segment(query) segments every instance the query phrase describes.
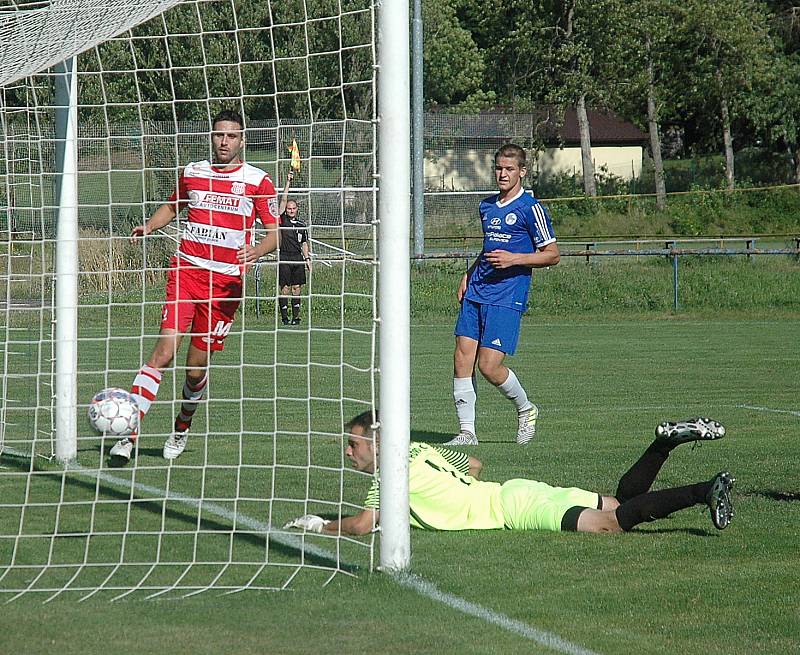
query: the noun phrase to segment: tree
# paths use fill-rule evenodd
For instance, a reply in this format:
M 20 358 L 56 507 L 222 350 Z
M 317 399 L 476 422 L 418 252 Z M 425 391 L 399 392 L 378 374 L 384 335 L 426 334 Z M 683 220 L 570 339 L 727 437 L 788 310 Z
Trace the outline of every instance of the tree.
M 769 30 L 769 15 L 764 5 L 754 0 L 687 0 L 684 5 L 686 9 L 683 31 L 686 36 L 689 49 L 686 53 L 687 95 L 690 101 L 701 108 L 701 114 L 718 113 L 725 158 L 725 173 L 727 188 L 733 189 L 735 184 L 733 123 L 738 120 L 755 124 L 764 119 L 765 105 L 759 100 L 759 92 L 766 87 L 770 74 L 770 68 L 775 62 L 775 44 Z
M 661 125 L 665 117 L 673 118 L 676 113 L 676 99 L 682 86 L 681 71 L 683 67 L 680 44 L 680 37 L 676 37 L 676 29 L 683 21 L 682 8 L 669 0 L 632 0 L 623 10 L 619 17 L 625 24 L 620 45 L 625 54 L 621 59 L 627 82 L 618 86 L 616 96 L 613 100 L 622 114 L 631 117 L 635 122 L 645 126 L 648 132 L 654 167 L 657 209 L 662 210 L 666 207 L 666 183 L 662 158 Z
M 622 26 L 619 16 L 625 6 L 622 0 L 570 0 L 566 3 L 553 0 L 509 0 L 486 11 L 486 5 L 475 0 L 462 0 L 460 12 L 478 46 L 486 49 L 487 78 L 497 91 L 499 98 L 515 108 L 529 108 L 555 107 L 562 116 L 567 108 L 576 107 L 581 135 L 584 187 L 587 195 L 596 195 L 594 169 L 591 152 L 591 138 L 587 115 L 587 107 L 608 108 L 613 86 L 623 80 L 619 79 L 621 50 L 619 46 Z
M 571 0 L 566 3 L 553 3 L 552 10 L 556 16 L 556 28 L 552 54 L 553 86 L 547 97 L 548 101 L 564 108 L 571 106 L 576 106 L 581 145 L 584 190 L 587 195 L 596 196 L 596 189 L 587 106 L 608 110 L 614 96 L 614 90 L 625 81 L 624 74 L 625 40 L 624 36 L 626 5 L 622 0 Z
M 485 67 L 483 52 L 479 50 L 469 31 L 462 26 L 458 19 L 454 0 L 424 0 L 422 4 L 423 8 L 423 35 L 424 43 L 423 64 L 424 94 L 429 104 L 439 105 L 477 107 L 484 101 L 490 101 L 495 96 L 483 92 Z
M 800 95 L 800 6 L 795 6 L 795 2 L 779 0 L 767 3 L 774 13 L 771 23 L 773 33 L 779 42 L 779 49 L 774 64 L 770 69 L 769 92 L 762 99 L 762 103 L 766 105 L 766 110 L 760 114 L 764 120 L 761 126 L 768 142 L 786 151 L 792 161 L 794 182 L 800 185 L 800 108 L 796 100 Z

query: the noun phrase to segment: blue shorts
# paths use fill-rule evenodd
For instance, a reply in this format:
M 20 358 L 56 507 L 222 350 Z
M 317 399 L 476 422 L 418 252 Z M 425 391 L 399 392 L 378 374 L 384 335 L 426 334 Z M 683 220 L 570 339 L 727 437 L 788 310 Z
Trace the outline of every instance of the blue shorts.
M 519 336 L 522 312 L 502 306 L 476 303 L 465 298 L 461 303 L 461 307 L 455 328 L 455 336 L 465 336 L 479 342 L 480 347 L 490 348 L 512 356 L 515 352 Z

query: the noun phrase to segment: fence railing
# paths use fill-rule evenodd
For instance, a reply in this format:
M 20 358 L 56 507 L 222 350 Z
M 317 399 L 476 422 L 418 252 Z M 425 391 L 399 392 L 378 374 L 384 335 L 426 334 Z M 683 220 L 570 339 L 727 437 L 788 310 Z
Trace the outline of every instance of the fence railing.
M 594 249 L 598 243 L 582 241 L 579 243 L 588 246 L 581 250 L 561 249 L 561 257 L 584 257 L 588 264 L 593 257 L 641 256 L 646 257 L 660 256 L 672 259 L 673 285 L 673 308 L 677 311 L 679 307 L 679 258 L 683 256 L 740 256 L 748 258 L 762 256 L 792 256 L 800 260 L 800 237 L 793 237 L 795 248 L 754 248 L 756 238 L 746 238 L 726 239 L 731 241 L 738 240 L 747 242 L 747 248 L 682 248 L 674 247 L 675 241 L 661 240 L 666 246 L 662 248 L 636 248 L 605 250 Z M 416 261 L 437 260 L 456 260 L 463 259 L 467 268 L 481 252 L 477 251 L 456 251 L 424 254 L 412 257 Z M 602 242 L 602 246 L 610 243 L 633 244 L 648 243 L 649 240 L 640 241 L 633 240 L 618 242 Z M 559 246 L 580 245 L 573 242 L 559 242 Z M 719 239 L 699 239 L 694 241 L 718 241 Z

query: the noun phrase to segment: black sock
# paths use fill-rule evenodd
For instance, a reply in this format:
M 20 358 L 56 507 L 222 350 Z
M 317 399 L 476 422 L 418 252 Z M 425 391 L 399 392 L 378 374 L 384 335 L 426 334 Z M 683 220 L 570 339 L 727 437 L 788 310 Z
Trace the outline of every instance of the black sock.
M 619 525 L 624 531 L 628 531 L 642 522 L 647 522 L 666 517 L 676 511 L 704 502 L 711 487 L 711 482 L 702 482 L 686 486 L 645 493 L 622 503 L 616 510 L 616 515 Z
M 281 315 L 283 320 L 288 320 L 288 304 L 289 302 L 287 297 L 281 296 L 279 299 L 279 304 Z
M 628 470 L 620 479 L 616 493 L 616 497 L 621 504 L 630 499 L 645 493 L 650 489 L 658 473 L 667 459 L 670 451 L 664 448 L 662 444 L 652 443 L 639 459 Z
M 292 315 L 293 319 L 297 319 L 300 314 L 300 309 L 301 303 L 299 299 L 293 297 L 292 302 Z

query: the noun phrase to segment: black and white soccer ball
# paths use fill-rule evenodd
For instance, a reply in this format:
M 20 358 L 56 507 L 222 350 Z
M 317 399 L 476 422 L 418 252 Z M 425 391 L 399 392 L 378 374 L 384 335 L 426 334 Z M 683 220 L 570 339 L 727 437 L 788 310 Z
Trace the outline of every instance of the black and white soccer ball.
M 128 391 L 118 388 L 107 388 L 98 392 L 89 403 L 88 412 L 88 418 L 91 426 L 99 433 L 122 437 L 138 432 L 139 422 L 139 409 L 136 400 Z

